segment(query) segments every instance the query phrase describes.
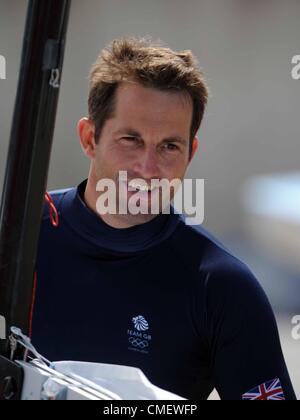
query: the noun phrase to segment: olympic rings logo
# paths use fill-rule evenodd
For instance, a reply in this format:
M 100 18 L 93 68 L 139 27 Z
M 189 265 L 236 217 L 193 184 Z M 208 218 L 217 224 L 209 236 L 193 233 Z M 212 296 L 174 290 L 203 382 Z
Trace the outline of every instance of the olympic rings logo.
M 129 341 L 133 346 L 141 349 L 145 349 L 145 348 L 149 347 L 149 345 L 148 341 L 139 339 L 140 338 L 131 337 L 130 336 Z

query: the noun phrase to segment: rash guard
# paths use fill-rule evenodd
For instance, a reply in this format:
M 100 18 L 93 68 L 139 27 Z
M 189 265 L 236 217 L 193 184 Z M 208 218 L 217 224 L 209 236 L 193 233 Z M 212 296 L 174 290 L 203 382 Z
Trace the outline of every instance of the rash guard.
M 216 239 L 202 227 L 188 226 L 182 216 L 173 211 L 170 215 L 160 214 L 148 223 L 124 229 L 110 227 L 84 203 L 85 180 L 78 187 L 50 192 L 59 214 L 60 226 L 56 229 L 50 223 L 48 209 L 43 210 L 36 266 L 37 284 L 32 330 L 32 340 L 38 351 L 51 360 L 77 360 L 139 367 L 153 384 L 186 398 L 198 400 L 207 399 L 215 387 L 222 400 L 256 399 L 246 397 L 261 394 L 268 397 L 258 399 L 296 399 L 282 353 L 277 326 L 270 304 L 257 280 L 247 266 L 233 255 Z M 277 398 L 276 389 L 283 392 Z

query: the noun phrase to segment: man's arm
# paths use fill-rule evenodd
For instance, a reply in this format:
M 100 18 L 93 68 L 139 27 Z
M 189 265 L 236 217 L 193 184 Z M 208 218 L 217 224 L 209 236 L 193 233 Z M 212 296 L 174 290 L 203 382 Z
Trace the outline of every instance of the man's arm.
M 234 260 L 224 268 L 220 267 L 209 276 L 206 286 L 207 322 L 207 329 L 212 357 L 211 361 L 214 374 L 215 386 L 222 400 L 263 399 L 261 400 L 276 399 L 296 400 L 282 352 L 276 321 L 270 304 L 264 292 L 253 275 L 244 264 Z

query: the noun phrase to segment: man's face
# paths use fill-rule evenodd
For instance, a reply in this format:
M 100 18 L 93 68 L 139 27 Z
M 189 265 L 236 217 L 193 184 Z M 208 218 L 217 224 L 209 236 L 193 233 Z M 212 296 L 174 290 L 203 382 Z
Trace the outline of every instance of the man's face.
M 96 146 L 91 168 L 91 175 L 95 182 L 105 178 L 111 179 L 118 185 L 120 171 L 127 171 L 128 182 L 138 178 L 144 180 L 146 184 L 150 186 L 151 180 L 156 179 L 160 180 L 165 179 L 171 181 L 175 179 L 183 180 L 188 165 L 190 161 L 190 130 L 192 118 L 192 101 L 182 93 L 165 92 L 132 83 L 121 83 L 117 89 L 114 116 L 106 121 L 104 125 Z M 122 215 L 131 225 L 144 223 L 156 216 L 138 214 L 140 215 Z M 127 200 L 136 192 L 129 191 L 126 185 Z M 124 200 L 124 189 L 121 196 Z

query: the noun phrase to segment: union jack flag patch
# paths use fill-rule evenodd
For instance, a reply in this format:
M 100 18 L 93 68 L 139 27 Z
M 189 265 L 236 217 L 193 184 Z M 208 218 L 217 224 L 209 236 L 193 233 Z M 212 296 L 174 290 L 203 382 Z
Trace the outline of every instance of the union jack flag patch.
M 274 379 L 272 380 L 267 382 L 254 388 L 246 393 L 242 396 L 242 400 L 285 400 L 284 394 L 283 391 L 280 380 L 278 379 Z

